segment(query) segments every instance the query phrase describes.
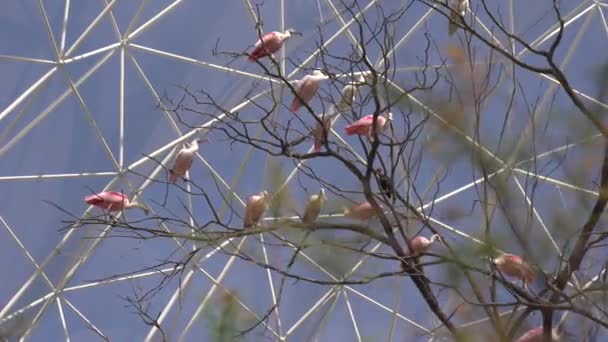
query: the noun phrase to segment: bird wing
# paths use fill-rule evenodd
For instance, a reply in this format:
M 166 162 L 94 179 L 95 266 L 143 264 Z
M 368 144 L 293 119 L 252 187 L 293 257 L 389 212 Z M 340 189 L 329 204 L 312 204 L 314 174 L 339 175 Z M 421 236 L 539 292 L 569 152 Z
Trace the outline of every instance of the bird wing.
M 338 110 L 342 112 L 347 110 L 351 106 L 355 99 L 355 86 L 351 84 L 348 84 L 343 88 L 340 101 L 338 105 Z
M 126 200 L 126 196 L 122 193 L 114 191 L 109 191 L 100 194 L 101 197 L 108 201 L 115 202 L 121 202 Z
M 264 50 L 264 45 L 267 45 L 268 41 L 273 38 L 276 34 L 275 32 L 268 32 L 263 35 L 261 40 L 260 38 L 257 42 L 256 42 L 252 51 L 250 55 L 249 60 L 254 60 L 258 58 L 266 56 L 268 53 L 265 48 Z
M 535 276 L 534 272 L 529 264 L 522 260 L 520 268 L 521 272 L 522 280 L 523 278 L 526 282 L 530 283 L 534 281 Z
M 364 117 L 351 124 L 346 126 L 345 129 L 347 134 L 350 135 L 354 134 L 361 133 L 363 129 L 367 129 L 372 126 L 373 120 L 373 115 L 368 115 Z
M 298 97 L 299 96 L 304 102 L 308 102 L 312 98 L 316 92 L 318 90 L 319 86 L 318 82 L 314 82 L 314 81 L 310 75 L 306 75 L 297 85 L 295 91 L 294 98 L 291 104 L 290 109 L 292 112 L 296 112 L 303 104 Z
M 328 117 L 324 117 L 326 118 L 318 118 L 322 121 L 321 122 L 317 122 L 314 131 L 313 129 L 314 145 L 314 151 L 318 153 L 321 149 L 322 145 L 324 141 L 324 135 L 328 134 L 328 133 L 330 126 L 331 119 Z
M 170 182 L 175 183 L 179 177 L 184 176 L 187 171 L 191 168 L 193 161 L 193 154 L 186 151 L 183 148 L 178 154 L 175 159 L 174 165 L 171 171 Z
M 104 207 L 111 206 L 114 204 L 119 204 L 119 205 L 128 201 L 127 197 L 123 194 L 119 192 L 111 191 L 108 191 L 96 194 L 87 196 L 83 200 L 88 204 Z
M 243 220 L 244 229 L 251 226 L 254 225 L 255 214 L 256 208 L 256 204 L 260 197 L 256 195 L 252 195 L 247 199 L 246 204 L 245 216 Z
M 318 195 L 314 195 L 310 197 L 310 198 L 305 209 L 305 212 L 302 218 L 302 221 L 306 223 L 312 223 L 315 221 L 319 214 L 321 209 L 321 201 Z
M 93 195 L 85 196 L 84 201 L 88 204 L 94 205 L 98 205 L 103 202 L 104 202 L 103 198 L 100 195 L 97 194 Z

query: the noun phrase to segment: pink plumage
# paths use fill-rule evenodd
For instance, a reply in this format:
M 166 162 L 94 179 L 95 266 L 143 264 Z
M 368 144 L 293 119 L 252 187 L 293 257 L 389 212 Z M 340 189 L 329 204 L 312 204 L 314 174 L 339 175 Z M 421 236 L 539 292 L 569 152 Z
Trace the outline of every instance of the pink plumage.
M 373 139 L 372 129 L 373 125 L 373 115 L 368 115 L 345 127 L 345 133 L 348 135 L 367 135 L 371 139 Z M 378 116 L 376 122 L 376 128 L 379 134 L 383 132 L 386 127 L 387 121 L 391 119 L 391 114 L 389 113 L 388 119 L 382 116 Z
M 184 176 L 191 167 L 193 162 L 194 156 L 198 150 L 199 146 L 199 140 L 195 139 L 190 143 L 190 147 L 185 147 L 180 150 L 177 155 L 175 159 L 173 167 L 170 171 L 169 182 L 174 184 L 180 178 Z
M 302 78 L 299 82 L 295 89 L 294 98 L 290 106 L 290 110 L 295 113 L 305 104 L 303 103 L 308 103 L 314 96 L 320 88 L 320 83 L 322 80 L 328 78 L 321 71 L 315 70 L 311 75 L 307 75 Z
M 280 49 L 283 45 L 285 40 L 290 37 L 289 31 L 282 33 L 277 31 L 273 31 L 263 35 L 261 40 L 258 40 L 248 58 L 248 60 L 252 62 L 264 57 L 268 56 L 274 53 Z
M 427 252 L 431 245 L 431 243 L 427 238 L 420 236 L 418 236 L 411 240 L 412 251 L 411 255 L 416 255 L 423 254 Z
M 517 339 L 515 342 L 542 342 L 543 340 L 543 331 L 544 331 L 542 326 L 538 326 L 529 330 Z M 552 329 L 551 336 L 551 341 L 555 342 L 560 340 L 558 339 L 560 339 L 558 335 Z
M 520 256 L 512 254 L 503 254 L 494 260 L 494 262 L 497 266 L 500 271 L 506 275 L 510 277 L 517 278 L 525 281 L 529 283 L 533 281 L 535 277 L 533 270 L 531 268 Z
M 100 208 L 106 209 L 109 211 L 117 211 L 121 210 L 130 203 L 128 197 L 121 193 L 113 191 L 107 191 L 92 195 L 87 196 L 83 199 L 86 203 Z
M 314 152 L 318 152 L 320 151 L 325 140 L 324 138 L 328 135 L 330 129 L 331 123 L 331 118 L 327 116 L 319 118 L 320 122 L 318 121 L 313 131 L 314 143 Z
M 175 162 L 170 174 L 169 183 L 176 183 L 178 179 L 184 176 L 187 171 L 191 168 L 193 162 L 193 158 L 186 158 L 182 155 L 178 155 Z
M 350 218 L 361 220 L 367 220 L 377 215 L 377 212 L 369 202 L 366 201 L 353 206 L 349 209 L 344 209 L 344 216 Z

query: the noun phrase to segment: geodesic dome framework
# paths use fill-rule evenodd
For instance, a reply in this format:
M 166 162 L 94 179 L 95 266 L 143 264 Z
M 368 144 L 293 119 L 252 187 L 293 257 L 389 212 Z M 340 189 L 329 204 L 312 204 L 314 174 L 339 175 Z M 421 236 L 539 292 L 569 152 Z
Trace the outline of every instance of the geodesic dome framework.
M 281 62 L 288 80 L 304 76 L 301 68 L 314 66 L 321 34 L 324 49 L 348 50 L 356 40 L 355 21 L 340 1 L 274 1 L 256 2 L 146 1 L 48 2 L 40 1 L 11 1 L 0 14 L 3 45 L 0 49 L 0 160 L 0 230 L 4 276 L 0 285 L 0 336 L 58 340 L 131 339 L 159 340 L 161 333 L 126 306 L 125 297 L 138 298 L 145 296 L 173 266 L 157 267 L 168 254 L 192 252 L 196 245 L 167 240 L 106 239 L 112 230 L 110 225 L 91 225 L 83 229 L 61 230 L 67 214 L 48 202 L 83 217 L 94 212 L 82 202 L 82 196 L 109 188 L 137 195 L 153 209 L 163 208 L 196 218 L 213 215 L 200 200 L 153 180 L 167 176 L 163 166 L 171 161 L 180 145 L 211 128 L 218 118 L 204 121 L 199 117 L 179 118 L 158 104 L 164 99 L 180 97 L 178 85 L 204 90 L 232 112 L 254 116 L 256 108 L 248 98 L 264 97 L 272 83 L 257 65 L 239 59 L 228 62 L 217 50 L 244 51 L 257 39 L 255 24 L 260 17 L 265 30 L 295 28 L 305 36 L 290 40 L 278 56 L 298 57 L 299 66 Z M 475 162 L 465 156 L 449 158 L 456 151 L 473 146 L 503 165 L 494 174 L 508 173 L 508 184 L 521 196 L 519 205 L 512 209 L 525 220 L 526 238 L 546 247 L 555 256 L 568 238 L 552 227 L 556 207 L 571 208 L 577 201 L 590 201 L 598 196 L 592 171 L 573 181 L 568 169 L 582 162 L 598 165 L 599 135 L 580 120 L 572 124 L 572 105 L 552 76 L 521 71 L 497 79 L 492 93 L 498 100 L 484 107 L 478 137 L 442 116 L 429 96 L 413 94 L 408 99 L 446 129 L 424 131 L 428 143 L 422 151 L 432 156 L 421 165 L 417 182 L 435 194 L 420 206 L 429 209 L 429 219 L 452 239 L 471 247 L 486 243 L 479 228 L 484 216 L 476 190 L 485 178 L 471 170 Z M 197 253 L 192 265 L 159 289 L 149 307 L 169 340 L 189 340 L 211 335 L 210 322 L 218 321 L 226 302 L 253 317 L 265 320 L 251 331 L 254 340 L 266 335 L 272 340 L 325 340 L 337 336 L 342 340 L 433 338 L 439 325 L 405 277 L 380 279 L 365 285 L 320 285 L 282 280 L 279 274 L 239 259 L 232 248 L 246 250 L 268 263 L 284 264 L 288 255 L 271 247 L 277 238 L 263 234 L 229 240 Z M 233 216 L 225 200 L 240 209 L 248 195 L 272 184 L 270 163 L 281 164 L 287 184 L 304 183 L 302 187 L 314 194 L 318 187 L 301 179 L 298 164 L 277 162 L 257 149 L 223 140 L 210 133 L 211 144 L 202 145 L 189 176 L 206 191 L 221 217 Z M 420 55 L 428 46 L 429 34 L 436 49 L 465 43 L 461 34 L 447 36 L 447 18 L 424 2 L 370 1 L 355 8 L 357 17 L 409 5 L 394 33 L 393 59 L 397 80 L 405 82 L 421 67 Z M 580 99 L 591 106 L 605 107 L 589 77 L 578 69 L 607 37 L 606 4 L 600 1 L 561 2 L 565 32 L 556 57 Z M 559 33 L 559 25 L 546 9 L 551 1 L 529 2 L 511 0 L 503 4 L 508 26 L 534 47 L 545 47 Z M 343 275 L 356 276 L 372 270 L 390 270 L 396 267 L 363 255 L 345 257 L 345 265 L 336 265 L 331 251 L 302 252 L 296 267 L 302 274 L 335 281 Z M 537 58 L 519 43 L 494 37 L 491 20 L 473 1 L 466 17 L 487 39 L 496 41 L 524 61 L 535 63 Z M 331 183 L 353 186 L 339 173 L 315 159 L 309 166 L 323 171 Z M 488 323 L 486 319 L 465 314 L 457 324 L 474 329 Z M 509 94 L 516 79 L 519 92 L 510 110 L 501 107 L 500 97 Z M 445 71 L 455 67 L 437 52 L 425 62 Z M 360 154 L 356 141 L 341 136 L 342 121 L 332 133 L 347 147 Z M 580 281 L 583 287 L 600 279 L 604 269 L 596 264 L 587 270 L 593 275 Z M 508 217 L 495 214 L 493 225 L 509 225 Z M 535 260 L 545 270 L 557 267 L 555 261 Z M 441 303 L 454 310 L 458 303 L 447 295 Z M 367 247 L 370 252 L 388 252 L 379 244 Z M 448 133 L 462 144 L 449 146 Z M 582 219 L 570 217 L 567 222 L 579 226 Z M 498 60 L 497 64 L 509 68 L 508 61 Z M 511 232 L 496 238 L 513 239 Z M 126 213 L 133 220 L 140 213 Z M 293 200 L 303 202 L 303 193 Z M 289 115 L 284 108 L 277 115 Z

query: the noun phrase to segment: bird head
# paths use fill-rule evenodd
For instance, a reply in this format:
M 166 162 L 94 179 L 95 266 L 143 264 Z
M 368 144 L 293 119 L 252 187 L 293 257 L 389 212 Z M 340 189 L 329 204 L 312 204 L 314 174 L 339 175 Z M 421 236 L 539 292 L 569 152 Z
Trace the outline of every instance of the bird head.
M 324 199 L 322 200 L 327 200 L 327 198 L 325 193 L 325 189 L 323 188 L 321 188 L 319 192 L 319 198 Z
M 264 190 L 263 191 L 259 193 L 259 195 L 265 203 L 268 203 L 270 200 L 270 193 L 268 191 Z
M 376 168 L 374 171 L 379 175 L 382 176 L 380 175 L 384 175 L 384 173 L 382 169 L 380 168 Z
M 496 265 L 501 265 L 505 264 L 506 260 L 503 256 L 504 255 L 501 255 L 495 258 L 490 257 L 489 260 L 490 258 L 491 263 L 495 264 Z
M 312 75 L 318 77 L 325 79 L 328 79 L 335 78 L 336 75 L 333 73 L 329 73 L 331 72 L 316 69 L 316 70 L 313 71 Z
M 304 35 L 300 32 L 299 32 L 292 28 L 288 28 L 284 33 L 285 34 L 289 37 L 291 37 L 293 35 L 303 36 Z
M 129 207 L 136 208 L 138 208 L 142 210 L 146 216 L 149 215 L 149 210 L 140 200 L 136 199 L 132 201 L 131 201 L 129 205 Z
M 443 238 L 438 234 L 433 234 L 430 238 L 430 242 L 433 243 L 436 241 L 443 242 Z

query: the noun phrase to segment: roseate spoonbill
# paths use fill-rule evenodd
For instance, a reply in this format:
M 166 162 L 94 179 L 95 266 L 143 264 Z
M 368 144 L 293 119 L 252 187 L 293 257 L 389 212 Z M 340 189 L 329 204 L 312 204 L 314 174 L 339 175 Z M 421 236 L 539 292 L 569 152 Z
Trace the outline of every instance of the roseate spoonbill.
M 365 221 L 363 220 L 368 220 L 377 215 L 376 211 L 370 203 L 366 201 L 360 203 L 349 208 L 344 208 L 344 216 L 350 218 Z
M 325 189 L 321 188 L 318 194 L 311 195 L 308 200 L 303 217 L 302 218 L 302 222 L 307 223 L 314 223 L 318 216 L 324 204 L 327 199 L 325 193 Z
M 288 29 L 287 31 L 281 32 L 276 31 L 270 32 L 264 34 L 261 39 L 256 42 L 252 51 L 248 58 L 248 60 L 252 62 L 267 56 L 276 52 L 283 46 L 284 42 L 288 39 L 293 35 L 302 35 L 302 34 L 292 29 Z
M 184 176 L 187 171 L 191 168 L 193 160 L 195 154 L 199 148 L 199 143 L 207 142 L 207 139 L 195 139 L 190 143 L 190 147 L 183 147 L 178 153 L 175 159 L 174 164 L 170 172 L 169 183 L 175 183 L 180 178 Z
M 367 135 L 372 142 L 374 138 L 372 129 L 373 125 L 373 115 L 368 115 L 355 122 L 346 126 L 345 129 L 345 133 L 348 135 Z M 379 135 L 386 129 L 388 122 L 392 120 L 392 113 L 388 112 L 387 117 L 378 116 L 376 122 L 376 129 Z
M 425 254 L 436 240 L 440 240 L 440 237 L 437 233 L 431 236 L 430 240 L 425 237 L 418 236 L 411 240 L 411 245 L 412 249 L 409 255 L 420 255 Z
M 340 101 L 337 107 L 338 112 L 344 113 L 350 109 L 356 99 L 359 87 L 364 84 L 365 80 L 363 75 L 360 74 L 357 79 L 357 80 L 348 84 L 342 89 Z
M 517 339 L 515 342 L 543 342 L 543 326 L 539 326 L 529 330 Z M 559 334 L 552 328 L 551 337 L 551 342 L 559 342 L 560 338 Z
M 258 194 L 250 196 L 246 202 L 246 208 L 244 220 L 244 228 L 247 228 L 256 225 L 262 217 L 264 213 L 268 208 L 270 196 L 267 191 L 263 191 Z
M 469 0 L 448 0 L 448 6 L 451 10 L 450 11 L 450 19 L 448 28 L 448 32 L 450 36 L 454 34 L 458 28 L 458 24 L 463 24 L 463 18 L 469 8 Z
M 533 281 L 535 276 L 532 269 L 520 256 L 512 254 L 503 254 L 498 257 L 492 260 L 499 270 L 503 273 L 510 277 L 517 278 L 529 283 Z
M 313 130 L 314 144 L 313 148 L 314 152 L 319 152 L 321 149 L 325 141 L 331 127 L 331 123 L 332 117 L 327 115 L 318 116 L 319 121 L 317 121 L 314 129 Z
M 379 168 L 375 170 L 377 175 L 378 175 L 378 180 L 379 186 L 383 193 L 390 199 L 392 195 L 393 191 L 392 181 L 389 177 L 385 175 L 382 169 Z
M 149 210 L 136 200 L 130 201 L 128 197 L 120 192 L 110 191 L 105 191 L 100 193 L 92 195 L 87 196 L 83 199 L 86 203 L 94 206 L 108 210 L 110 212 L 120 211 L 126 209 L 139 208 L 143 210 L 147 216 Z
M 298 111 L 304 103 L 306 103 L 312 99 L 317 92 L 320 86 L 321 81 L 330 78 L 319 70 L 315 70 L 312 74 L 304 76 L 301 80 L 299 80 L 295 89 L 295 96 L 291 104 L 290 109 L 294 113 Z

